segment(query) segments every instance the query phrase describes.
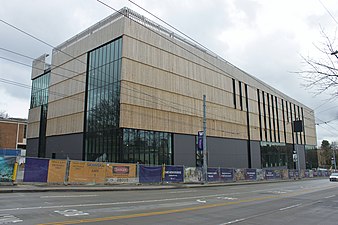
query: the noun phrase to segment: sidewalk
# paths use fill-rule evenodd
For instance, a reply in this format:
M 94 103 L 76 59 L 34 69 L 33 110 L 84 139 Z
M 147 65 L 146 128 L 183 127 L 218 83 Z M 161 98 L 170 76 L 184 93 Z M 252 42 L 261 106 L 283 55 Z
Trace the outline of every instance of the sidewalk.
M 51 185 L 43 183 L 44 184 L 17 184 L 13 185 L 4 183 L 0 183 L 0 194 L 5 193 L 30 192 L 80 192 L 103 191 L 118 191 L 155 190 L 172 189 L 195 188 L 207 187 L 228 186 L 242 185 L 259 184 L 273 183 L 280 182 L 289 182 L 294 180 L 266 180 L 264 181 L 244 181 L 240 182 L 220 183 L 212 183 L 204 184 L 200 183 L 188 184 L 129 184 L 118 184 L 104 185 L 100 184 L 68 185 Z

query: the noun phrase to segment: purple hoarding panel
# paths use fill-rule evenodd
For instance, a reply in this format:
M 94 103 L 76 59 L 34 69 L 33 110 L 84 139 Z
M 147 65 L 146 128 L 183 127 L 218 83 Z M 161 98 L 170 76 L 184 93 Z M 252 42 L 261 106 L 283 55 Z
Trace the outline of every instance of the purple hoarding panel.
M 256 169 L 246 169 L 245 172 L 245 179 L 248 180 L 256 180 L 257 178 L 257 174 Z
M 48 170 L 49 160 L 47 159 L 30 158 L 26 158 L 25 168 L 24 173 L 24 177 L 23 182 L 47 182 Z
M 207 173 L 208 181 L 211 182 L 215 182 L 219 181 L 219 175 L 218 168 L 209 168 L 207 169 Z
M 165 166 L 165 174 L 164 181 L 167 182 L 183 182 L 184 180 L 184 170 L 183 166 Z
M 234 170 L 232 169 L 220 168 L 220 180 L 223 181 L 233 181 L 234 179 Z
M 139 168 L 139 182 L 142 183 L 160 183 L 162 180 L 162 166 L 148 166 L 140 165 Z

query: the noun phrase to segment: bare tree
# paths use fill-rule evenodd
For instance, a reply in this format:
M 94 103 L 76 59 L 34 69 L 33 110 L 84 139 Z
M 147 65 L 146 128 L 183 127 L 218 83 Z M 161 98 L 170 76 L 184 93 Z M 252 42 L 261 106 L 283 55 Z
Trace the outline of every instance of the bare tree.
M 321 30 L 321 34 L 323 38 L 323 42 L 318 45 L 320 46 L 314 45 L 321 54 L 321 58 L 306 57 L 302 56 L 304 61 L 307 65 L 308 68 L 305 70 L 298 73 L 302 75 L 305 82 L 305 87 L 310 89 L 314 89 L 316 94 L 320 94 L 326 92 L 334 97 L 338 97 L 338 50 L 335 46 L 336 35 L 331 40 L 322 28 Z
M 6 111 L 2 110 L 0 110 L 0 111 L 0 118 L 5 118 L 3 119 L 9 118 L 8 112 L 7 114 Z

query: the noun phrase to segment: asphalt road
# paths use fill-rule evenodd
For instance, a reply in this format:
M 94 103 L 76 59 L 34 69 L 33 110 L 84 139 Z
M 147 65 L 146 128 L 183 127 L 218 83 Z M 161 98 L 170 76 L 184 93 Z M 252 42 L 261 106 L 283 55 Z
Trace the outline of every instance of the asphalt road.
M 222 225 L 231 224 L 260 225 L 267 224 L 308 225 L 317 224 L 324 225 L 338 224 L 338 183 L 330 183 L 327 178 L 323 180 L 307 180 L 292 182 L 286 182 L 230 186 L 192 188 L 165 190 L 95 192 L 76 192 L 12 193 L 0 194 L 0 224 L 21 224 L 25 225 L 36 224 L 129 224 L 140 225 L 144 224 L 187 225 Z

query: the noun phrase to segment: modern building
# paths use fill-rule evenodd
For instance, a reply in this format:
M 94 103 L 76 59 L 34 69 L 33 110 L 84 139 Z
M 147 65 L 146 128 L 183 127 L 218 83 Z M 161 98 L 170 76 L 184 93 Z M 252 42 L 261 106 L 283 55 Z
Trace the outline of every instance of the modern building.
M 47 55 L 42 56 L 33 61 L 31 107 L 29 113 L 27 152 L 29 156 L 53 158 L 67 158 L 92 161 L 127 162 L 139 162 L 147 164 L 170 164 L 192 166 L 199 164 L 198 131 L 202 131 L 203 107 L 203 95 L 206 95 L 208 165 L 212 167 L 257 168 L 293 168 L 293 150 L 298 152 L 301 167 L 305 168 L 305 150 L 316 145 L 316 134 L 313 110 L 238 68 L 216 55 L 135 12 L 127 8 L 124 8 L 54 48 L 51 55 L 51 65 L 45 63 Z
M 26 137 L 27 123 L 27 119 L 13 118 L 1 118 L 0 116 L 0 150 L 6 150 L 13 149 L 11 150 L 22 149 L 26 149 Z

